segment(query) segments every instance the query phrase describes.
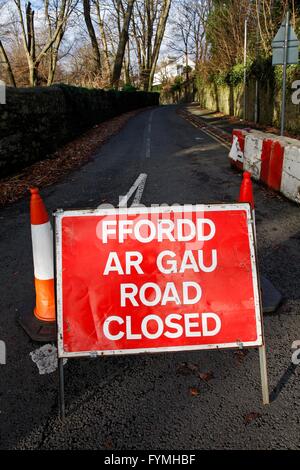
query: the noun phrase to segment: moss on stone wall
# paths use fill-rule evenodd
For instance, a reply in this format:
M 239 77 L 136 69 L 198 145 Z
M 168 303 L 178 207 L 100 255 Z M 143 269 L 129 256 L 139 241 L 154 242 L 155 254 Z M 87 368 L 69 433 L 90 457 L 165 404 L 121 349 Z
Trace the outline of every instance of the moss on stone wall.
M 218 85 L 214 83 L 201 84 L 198 88 L 196 99 L 199 103 L 201 107 L 213 110 L 217 110 L 225 114 L 243 118 L 243 83 L 236 86 L 222 85 Z M 259 123 L 278 127 L 280 126 L 281 106 L 281 90 L 279 85 L 272 80 L 266 80 L 264 81 L 259 81 Z M 288 84 L 286 95 L 286 129 L 296 133 L 300 133 L 300 105 L 292 104 L 290 84 Z M 246 119 L 250 121 L 254 121 L 255 115 L 255 79 L 249 79 L 247 84 L 246 95 Z

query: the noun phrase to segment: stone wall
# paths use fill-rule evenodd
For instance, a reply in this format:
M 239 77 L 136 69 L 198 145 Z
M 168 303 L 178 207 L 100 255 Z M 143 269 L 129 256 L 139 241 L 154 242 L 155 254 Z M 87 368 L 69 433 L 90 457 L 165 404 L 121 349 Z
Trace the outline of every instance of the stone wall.
M 57 85 L 52 87 L 19 89 L 7 88 L 6 93 L 6 104 L 0 105 L 0 176 L 2 177 L 31 164 L 46 157 L 63 145 L 94 125 L 125 112 L 148 106 L 159 105 L 159 93 L 105 91 L 97 89 L 87 89 L 62 85 Z
M 212 110 L 217 110 L 225 114 L 243 118 L 243 85 L 239 85 L 235 87 L 224 85 L 207 84 L 199 89 L 196 96 L 196 99 L 202 107 Z M 259 123 L 266 125 L 280 127 L 281 111 L 281 90 L 267 81 L 265 83 L 259 82 Z M 296 105 L 292 103 L 291 94 L 291 89 L 287 87 L 286 100 L 286 129 L 296 133 L 300 133 L 300 105 Z M 255 118 L 255 80 L 250 80 L 247 85 L 246 94 L 246 119 L 253 122 Z

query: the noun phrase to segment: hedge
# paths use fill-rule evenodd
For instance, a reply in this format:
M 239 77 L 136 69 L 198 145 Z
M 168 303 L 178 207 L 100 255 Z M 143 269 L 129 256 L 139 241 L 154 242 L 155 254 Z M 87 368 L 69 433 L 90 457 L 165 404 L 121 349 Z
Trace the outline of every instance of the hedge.
M 25 88 L 21 89 L 7 88 L 6 93 L 6 105 L 0 105 L 0 176 L 5 176 L 46 157 L 64 144 L 73 139 L 94 125 L 123 113 L 145 107 L 159 105 L 159 94 L 136 91 L 106 91 L 99 89 L 89 89 L 64 85 L 56 85 L 49 87 Z

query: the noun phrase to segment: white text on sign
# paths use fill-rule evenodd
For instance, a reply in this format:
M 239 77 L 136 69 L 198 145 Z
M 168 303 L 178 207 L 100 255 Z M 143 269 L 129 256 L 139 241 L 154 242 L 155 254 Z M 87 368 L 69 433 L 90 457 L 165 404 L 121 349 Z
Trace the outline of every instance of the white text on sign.
M 216 313 L 208 312 L 200 313 L 194 313 L 177 314 L 171 313 L 165 317 L 165 321 L 158 315 L 153 314 L 145 316 L 142 320 L 138 332 L 133 332 L 131 316 L 122 317 L 117 315 L 109 316 L 103 324 L 103 334 L 110 340 L 119 340 L 125 337 L 126 340 L 157 339 L 163 335 L 168 338 L 212 336 L 217 335 L 221 329 L 221 319 Z M 136 221 L 132 220 L 104 220 L 97 231 L 106 245 L 111 238 L 123 244 L 128 237 L 132 237 L 142 243 L 148 243 L 154 240 L 161 242 L 167 239 L 172 242 L 188 242 L 194 240 L 201 242 L 211 240 L 215 236 L 216 228 L 212 220 L 205 218 L 198 218 L 195 223 L 191 219 L 163 220 L 153 221 L 146 219 Z M 201 300 L 202 290 L 199 282 L 183 281 L 180 288 L 173 282 L 166 282 L 163 287 L 157 283 L 151 282 L 145 283 L 139 286 L 134 283 L 120 283 L 120 308 L 145 306 L 152 307 L 181 305 L 185 306 L 198 304 Z M 157 255 L 156 264 L 158 272 L 167 275 L 189 271 L 196 273 L 203 272 L 207 273 L 212 272 L 217 268 L 217 249 L 211 250 L 210 263 L 204 262 L 204 250 L 185 250 L 183 256 L 178 259 L 172 250 L 163 250 Z M 109 255 L 103 273 L 104 277 L 116 272 L 120 275 L 144 275 L 143 265 L 144 256 L 140 251 L 131 251 L 125 252 L 125 266 L 123 266 L 117 252 L 111 251 Z M 110 329 L 111 325 L 120 327 L 113 334 Z M 209 233 L 204 233 L 206 225 Z M 150 322 L 152 326 L 150 330 L 148 327 Z M 210 319 L 210 328 L 207 324 Z

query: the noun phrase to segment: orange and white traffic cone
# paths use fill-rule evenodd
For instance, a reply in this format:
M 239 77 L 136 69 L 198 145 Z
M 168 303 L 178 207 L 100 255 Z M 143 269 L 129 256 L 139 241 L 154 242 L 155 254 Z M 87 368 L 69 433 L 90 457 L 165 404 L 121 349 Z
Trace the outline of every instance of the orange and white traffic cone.
M 248 172 L 246 170 L 243 174 L 243 179 L 241 184 L 239 198 L 239 202 L 243 202 L 250 203 L 252 209 L 254 212 L 254 201 L 253 188 L 251 178 L 251 174 Z
M 30 189 L 31 194 L 30 209 L 31 229 L 34 271 L 36 298 L 36 304 L 33 315 L 24 316 L 20 318 L 20 323 L 31 338 L 37 341 L 44 341 L 55 340 L 56 336 L 56 324 L 54 282 L 53 236 L 52 235 L 52 230 L 48 214 L 42 199 L 37 188 Z
M 259 283 L 261 290 L 261 296 L 263 312 L 266 313 L 271 313 L 277 310 L 282 300 L 282 295 L 265 276 L 261 275 L 259 277 L 260 281 Z M 243 202 L 250 203 L 252 211 L 252 215 L 254 226 L 254 237 L 256 242 L 255 212 L 254 196 L 253 187 L 251 179 L 251 174 L 247 171 L 243 173 L 243 179 L 241 184 L 238 202 Z

